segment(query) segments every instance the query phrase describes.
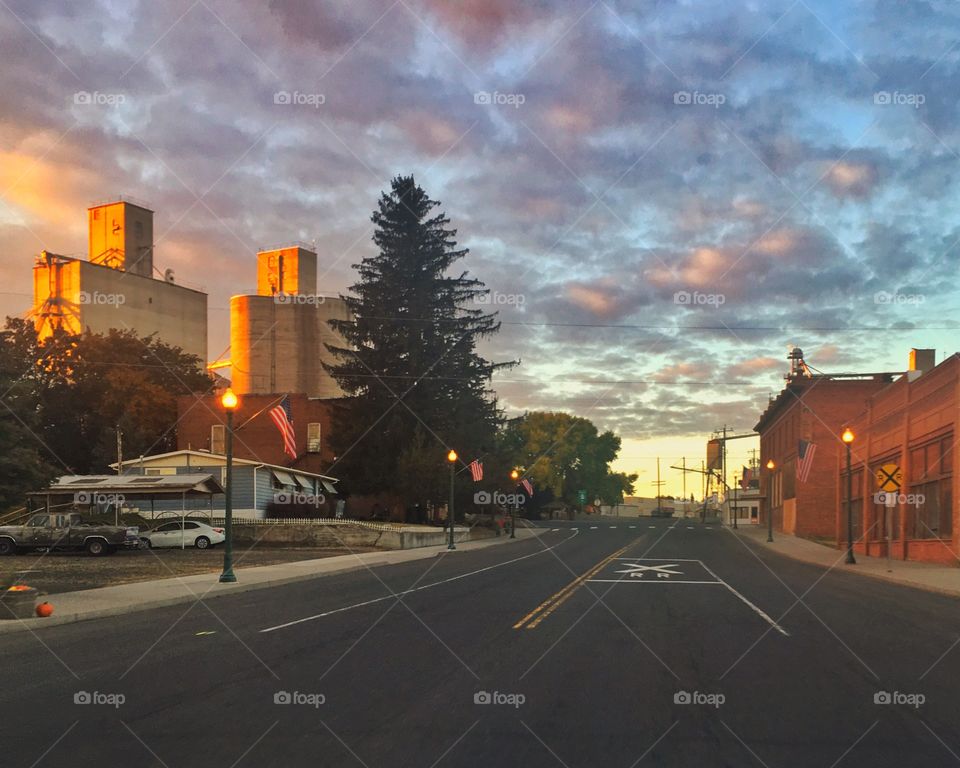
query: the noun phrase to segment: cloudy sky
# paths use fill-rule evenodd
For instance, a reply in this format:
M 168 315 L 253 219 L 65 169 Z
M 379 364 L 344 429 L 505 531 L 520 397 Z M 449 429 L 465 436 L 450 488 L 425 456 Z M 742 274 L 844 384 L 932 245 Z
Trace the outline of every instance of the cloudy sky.
M 650 494 L 655 456 L 700 462 L 707 433 L 724 423 L 747 431 L 782 380 L 788 345 L 799 344 L 820 371 L 903 370 L 911 345 L 956 351 L 960 164 L 960 8 L 953 2 L 771 0 L 762 2 L 419 0 L 331 2 L 184 0 L 156 3 L 0 1 L 0 312 L 22 316 L 31 305 L 31 261 L 41 249 L 84 256 L 87 205 L 125 194 L 156 210 L 156 264 L 210 294 L 210 353 L 215 356 L 228 345 L 228 298 L 254 287 L 256 249 L 297 239 L 317 243 L 322 292 L 343 292 L 354 280 L 352 265 L 371 252 L 369 213 L 392 175 L 411 173 L 448 212 L 470 252 L 463 266 L 494 290 L 505 329 L 485 352 L 523 363 L 494 382 L 507 411 L 566 408 L 625 436 L 621 468 L 642 472 L 639 492 Z M 750 441 L 740 441 L 731 460 L 741 461 Z

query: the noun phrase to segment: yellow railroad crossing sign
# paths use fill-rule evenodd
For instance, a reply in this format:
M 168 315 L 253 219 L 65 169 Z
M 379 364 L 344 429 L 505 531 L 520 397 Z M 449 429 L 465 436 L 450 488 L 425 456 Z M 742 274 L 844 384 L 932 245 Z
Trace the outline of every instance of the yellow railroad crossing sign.
M 885 492 L 899 492 L 903 483 L 903 473 L 901 468 L 897 464 L 889 463 L 879 467 L 876 472 L 876 479 L 878 490 Z

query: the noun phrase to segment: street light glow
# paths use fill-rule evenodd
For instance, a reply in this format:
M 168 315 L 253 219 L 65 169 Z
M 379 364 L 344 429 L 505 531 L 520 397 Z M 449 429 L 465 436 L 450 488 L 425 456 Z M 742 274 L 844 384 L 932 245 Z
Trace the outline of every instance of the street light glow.
M 228 388 L 223 394 L 221 398 L 221 403 L 224 408 L 232 411 L 238 406 L 238 399 L 232 389 Z
M 451 463 L 457 462 L 458 455 L 455 450 L 451 449 L 447 456 L 447 460 Z
M 769 459 L 766 464 L 766 468 L 769 470 L 773 470 L 775 467 L 775 463 L 773 459 Z
M 841 438 L 844 443 L 849 444 L 853 442 L 855 438 L 854 434 L 848 426 L 843 432 Z
M 511 479 L 516 480 L 519 478 L 519 472 L 515 469 L 510 471 L 510 475 Z

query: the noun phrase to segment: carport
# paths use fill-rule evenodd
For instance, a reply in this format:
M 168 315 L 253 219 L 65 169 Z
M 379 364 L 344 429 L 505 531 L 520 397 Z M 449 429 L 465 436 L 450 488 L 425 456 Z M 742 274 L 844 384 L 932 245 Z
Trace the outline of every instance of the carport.
M 67 475 L 59 477 L 47 489 L 28 493 L 28 508 L 31 513 L 42 511 L 49 512 L 58 507 L 86 508 L 88 512 L 94 509 L 101 513 L 113 508 L 115 513 L 115 522 L 119 524 L 120 509 L 131 499 L 150 500 L 150 519 L 155 520 L 154 503 L 156 499 L 172 500 L 177 498 L 181 500 L 180 518 L 182 523 L 187 516 L 186 503 L 187 498 L 208 498 L 209 516 L 213 516 L 213 495 L 224 493 L 224 488 L 212 474 L 192 474 L 162 475 Z M 42 506 L 32 506 L 33 499 L 42 500 Z

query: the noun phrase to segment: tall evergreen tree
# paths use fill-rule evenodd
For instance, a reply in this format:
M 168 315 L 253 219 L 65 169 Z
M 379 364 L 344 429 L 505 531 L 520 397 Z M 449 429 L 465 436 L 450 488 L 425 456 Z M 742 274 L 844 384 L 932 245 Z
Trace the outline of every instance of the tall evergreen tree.
M 378 253 L 355 266 L 360 277 L 344 298 L 354 318 L 333 323 L 349 347 L 328 346 L 338 361 L 326 367 L 350 397 L 338 420 L 334 441 L 339 458 L 338 469 L 354 491 L 369 492 L 410 489 L 410 479 L 398 475 L 413 466 L 442 466 L 446 447 L 454 447 L 466 461 L 492 450 L 501 416 L 489 382 L 495 370 L 515 363 L 493 363 L 478 355 L 477 343 L 500 329 L 495 313 L 485 313 L 480 305 L 488 292 L 481 281 L 468 277 L 468 273 L 447 274 L 451 267 L 468 253 L 458 247 L 448 218 L 411 176 L 397 176 L 371 216 Z M 418 460 L 411 452 L 423 453 Z

